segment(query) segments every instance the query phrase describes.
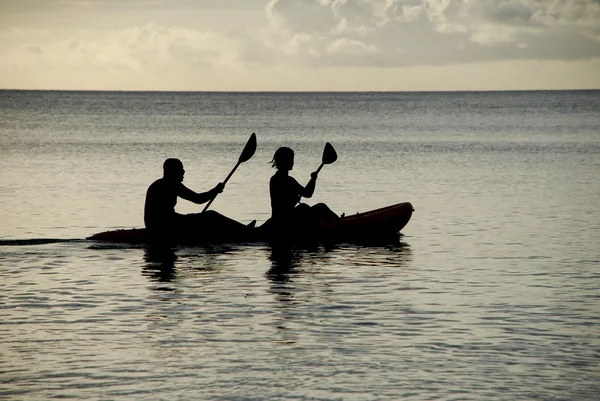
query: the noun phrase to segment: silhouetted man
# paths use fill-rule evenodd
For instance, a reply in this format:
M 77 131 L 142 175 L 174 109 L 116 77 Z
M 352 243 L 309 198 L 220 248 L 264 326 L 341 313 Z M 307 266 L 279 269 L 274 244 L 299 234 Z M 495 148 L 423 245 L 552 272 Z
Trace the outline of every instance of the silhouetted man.
M 146 195 L 144 213 L 144 220 L 146 228 L 161 229 L 184 228 L 200 227 L 217 224 L 221 226 L 244 226 L 243 224 L 228 218 L 214 211 L 207 211 L 203 213 L 191 214 L 181 214 L 174 212 L 178 197 L 197 204 L 201 204 L 209 201 L 223 191 L 224 183 L 219 183 L 211 190 L 201 193 L 194 192 L 183 184 L 183 180 L 185 172 L 182 162 L 175 158 L 168 158 L 163 165 L 163 177 L 157 180 L 149 186 Z

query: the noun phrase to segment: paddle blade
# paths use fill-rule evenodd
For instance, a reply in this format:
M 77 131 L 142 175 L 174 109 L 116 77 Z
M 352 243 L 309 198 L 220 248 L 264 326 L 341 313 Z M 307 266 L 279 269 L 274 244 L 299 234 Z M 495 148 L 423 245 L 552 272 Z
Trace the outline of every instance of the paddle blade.
M 257 144 L 256 136 L 255 133 L 252 133 L 241 154 L 239 158 L 238 163 L 242 163 L 248 161 L 254 154 L 256 150 Z
M 337 154 L 335 150 L 332 145 L 328 142 L 327 142 L 324 149 L 322 159 L 322 163 L 325 164 L 329 164 L 334 163 L 337 159 Z

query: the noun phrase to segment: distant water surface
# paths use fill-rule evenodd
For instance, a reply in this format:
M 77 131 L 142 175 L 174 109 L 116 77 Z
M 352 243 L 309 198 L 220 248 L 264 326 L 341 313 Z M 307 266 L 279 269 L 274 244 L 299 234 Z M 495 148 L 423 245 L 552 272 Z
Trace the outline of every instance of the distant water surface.
M 452 400 L 596 400 L 600 390 L 600 91 L 405 93 L 195 93 L 0 91 L 0 275 L 1 283 L 0 398 L 9 400 L 66 398 L 131 400 L 182 399 L 241 400 L 268 399 L 303 400 Z M 330 141 L 340 157 L 336 163 L 323 167 L 312 203 L 325 202 L 336 212 L 349 214 L 409 200 L 416 209 L 398 244 L 386 246 L 341 245 L 305 247 L 281 254 L 266 244 L 232 244 L 164 249 L 94 244 L 84 238 L 98 231 L 142 226 L 144 191 L 160 174 L 165 157 L 180 157 L 186 168 L 185 183 L 194 190 L 207 190 L 227 176 L 252 132 L 258 135 L 258 150 L 252 159 L 241 165 L 211 208 L 243 222 L 269 218 L 268 179 L 274 172 L 269 163 L 278 146 L 291 146 L 297 154 L 292 174 L 303 183 L 319 165 L 324 143 Z M 199 212 L 200 207 L 180 201 L 176 209 L 182 213 Z

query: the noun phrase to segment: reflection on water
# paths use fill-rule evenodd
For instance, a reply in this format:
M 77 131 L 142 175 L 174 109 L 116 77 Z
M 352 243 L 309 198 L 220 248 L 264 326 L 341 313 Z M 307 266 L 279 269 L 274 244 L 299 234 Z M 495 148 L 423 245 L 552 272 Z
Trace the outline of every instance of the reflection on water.
M 271 267 L 267 273 L 267 276 L 274 281 L 287 281 L 289 273 L 293 271 L 298 266 L 301 261 L 301 254 L 291 246 L 282 245 L 278 246 L 276 245 L 271 247 L 271 252 L 269 256 L 269 259 L 271 263 Z
M 272 245 L 268 257 L 271 264 L 269 270 L 265 273 L 270 283 L 268 292 L 274 295 L 275 299 L 280 302 L 287 303 L 291 303 L 294 299 L 294 293 L 296 289 L 293 281 L 293 276 L 301 274 L 301 266 L 303 255 L 301 251 L 290 245 L 284 244 Z
M 405 267 L 411 259 L 412 254 L 409 244 L 399 242 L 393 245 L 381 246 L 368 246 L 357 244 L 330 245 L 320 246 L 315 244 L 310 246 L 305 245 L 300 247 L 287 244 L 275 244 L 263 249 L 270 268 L 265 272 L 268 279 L 276 283 L 282 283 L 289 282 L 294 275 L 301 274 L 304 267 L 317 265 L 320 269 L 325 269 L 330 264 L 359 267 L 363 266 L 384 264 L 395 267 Z M 192 248 L 177 248 L 165 246 L 151 246 L 144 248 L 144 263 L 141 274 L 160 284 L 174 281 L 184 268 L 187 273 L 194 272 L 209 272 L 217 270 L 224 265 L 220 258 L 232 253 L 239 252 L 242 247 L 225 245 L 216 245 Z
M 219 271 L 226 263 L 225 261 L 231 252 L 235 252 L 240 249 L 236 246 L 220 245 L 207 245 L 189 248 L 180 248 L 165 246 L 150 246 L 144 248 L 144 264 L 142 267 L 142 275 L 150 278 L 153 282 L 166 283 L 170 283 L 177 280 L 180 276 L 185 277 L 193 275 L 215 272 Z M 156 287 L 157 290 L 172 290 L 172 287 Z
M 271 342 L 285 347 L 296 346 L 306 340 L 306 336 L 316 335 L 314 348 L 328 348 L 329 344 L 339 341 L 338 332 L 361 332 L 361 328 L 355 325 L 362 320 L 366 320 L 365 325 L 379 325 L 372 321 L 368 309 L 372 309 L 372 302 L 380 302 L 387 297 L 385 289 L 394 284 L 399 272 L 410 266 L 412 255 L 410 246 L 399 242 L 393 245 L 383 246 L 369 246 L 353 244 L 301 247 L 278 244 L 264 250 L 264 254 L 271 264 L 265 275 L 269 285 L 267 292 L 275 302 L 271 304 L 272 326 L 276 329 Z M 356 315 L 356 322 L 346 326 L 345 317 Z M 365 305 L 355 304 L 359 298 L 366 300 Z
M 170 282 L 175 279 L 176 275 L 175 268 L 175 264 L 177 257 L 173 249 L 169 247 L 162 247 L 159 246 L 155 247 L 149 247 L 144 250 L 144 260 L 146 264 L 142 268 L 142 274 L 150 278 L 155 281 L 162 282 Z M 169 290 L 167 287 L 161 287 L 162 289 Z
M 399 242 L 395 245 L 383 246 L 368 246 L 353 244 L 319 246 L 315 245 L 298 247 L 287 244 L 274 244 L 265 251 L 270 264 L 266 276 L 270 283 L 269 292 L 275 295 L 278 301 L 287 302 L 293 301 L 295 289 L 294 281 L 303 276 L 309 275 L 316 278 L 311 283 L 318 286 L 319 275 L 330 275 L 339 268 L 368 267 L 370 266 L 404 268 L 408 266 L 412 258 L 412 253 L 409 245 Z

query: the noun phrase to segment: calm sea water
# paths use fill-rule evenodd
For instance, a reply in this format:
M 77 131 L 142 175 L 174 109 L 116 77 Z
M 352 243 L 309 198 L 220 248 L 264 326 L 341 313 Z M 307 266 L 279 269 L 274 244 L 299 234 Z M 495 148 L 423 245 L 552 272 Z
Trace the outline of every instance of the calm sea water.
M 12 400 L 68 398 L 114 400 L 200 399 L 221 400 L 287 399 L 292 400 L 483 400 L 596 400 L 600 390 L 600 91 L 423 93 L 173 93 L 0 91 L 0 316 L 0 398 Z M 330 141 L 340 155 L 338 161 L 322 170 L 312 202 L 324 202 L 337 212 L 354 213 L 409 200 L 416 210 L 397 246 L 369 247 L 345 244 L 330 248 L 295 249 L 288 259 L 276 257 L 267 243 L 162 249 L 94 244 L 83 239 L 98 231 L 142 226 L 145 189 L 160 174 L 165 157 L 180 157 L 185 166 L 187 186 L 205 191 L 228 176 L 252 131 L 258 135 L 258 150 L 251 160 L 241 165 L 211 208 L 243 222 L 269 218 L 268 180 L 273 171 L 268 163 L 278 146 L 290 146 L 297 152 L 293 175 L 303 183 L 318 166 L 325 141 Z M 201 207 L 180 200 L 178 212 L 198 212 Z

